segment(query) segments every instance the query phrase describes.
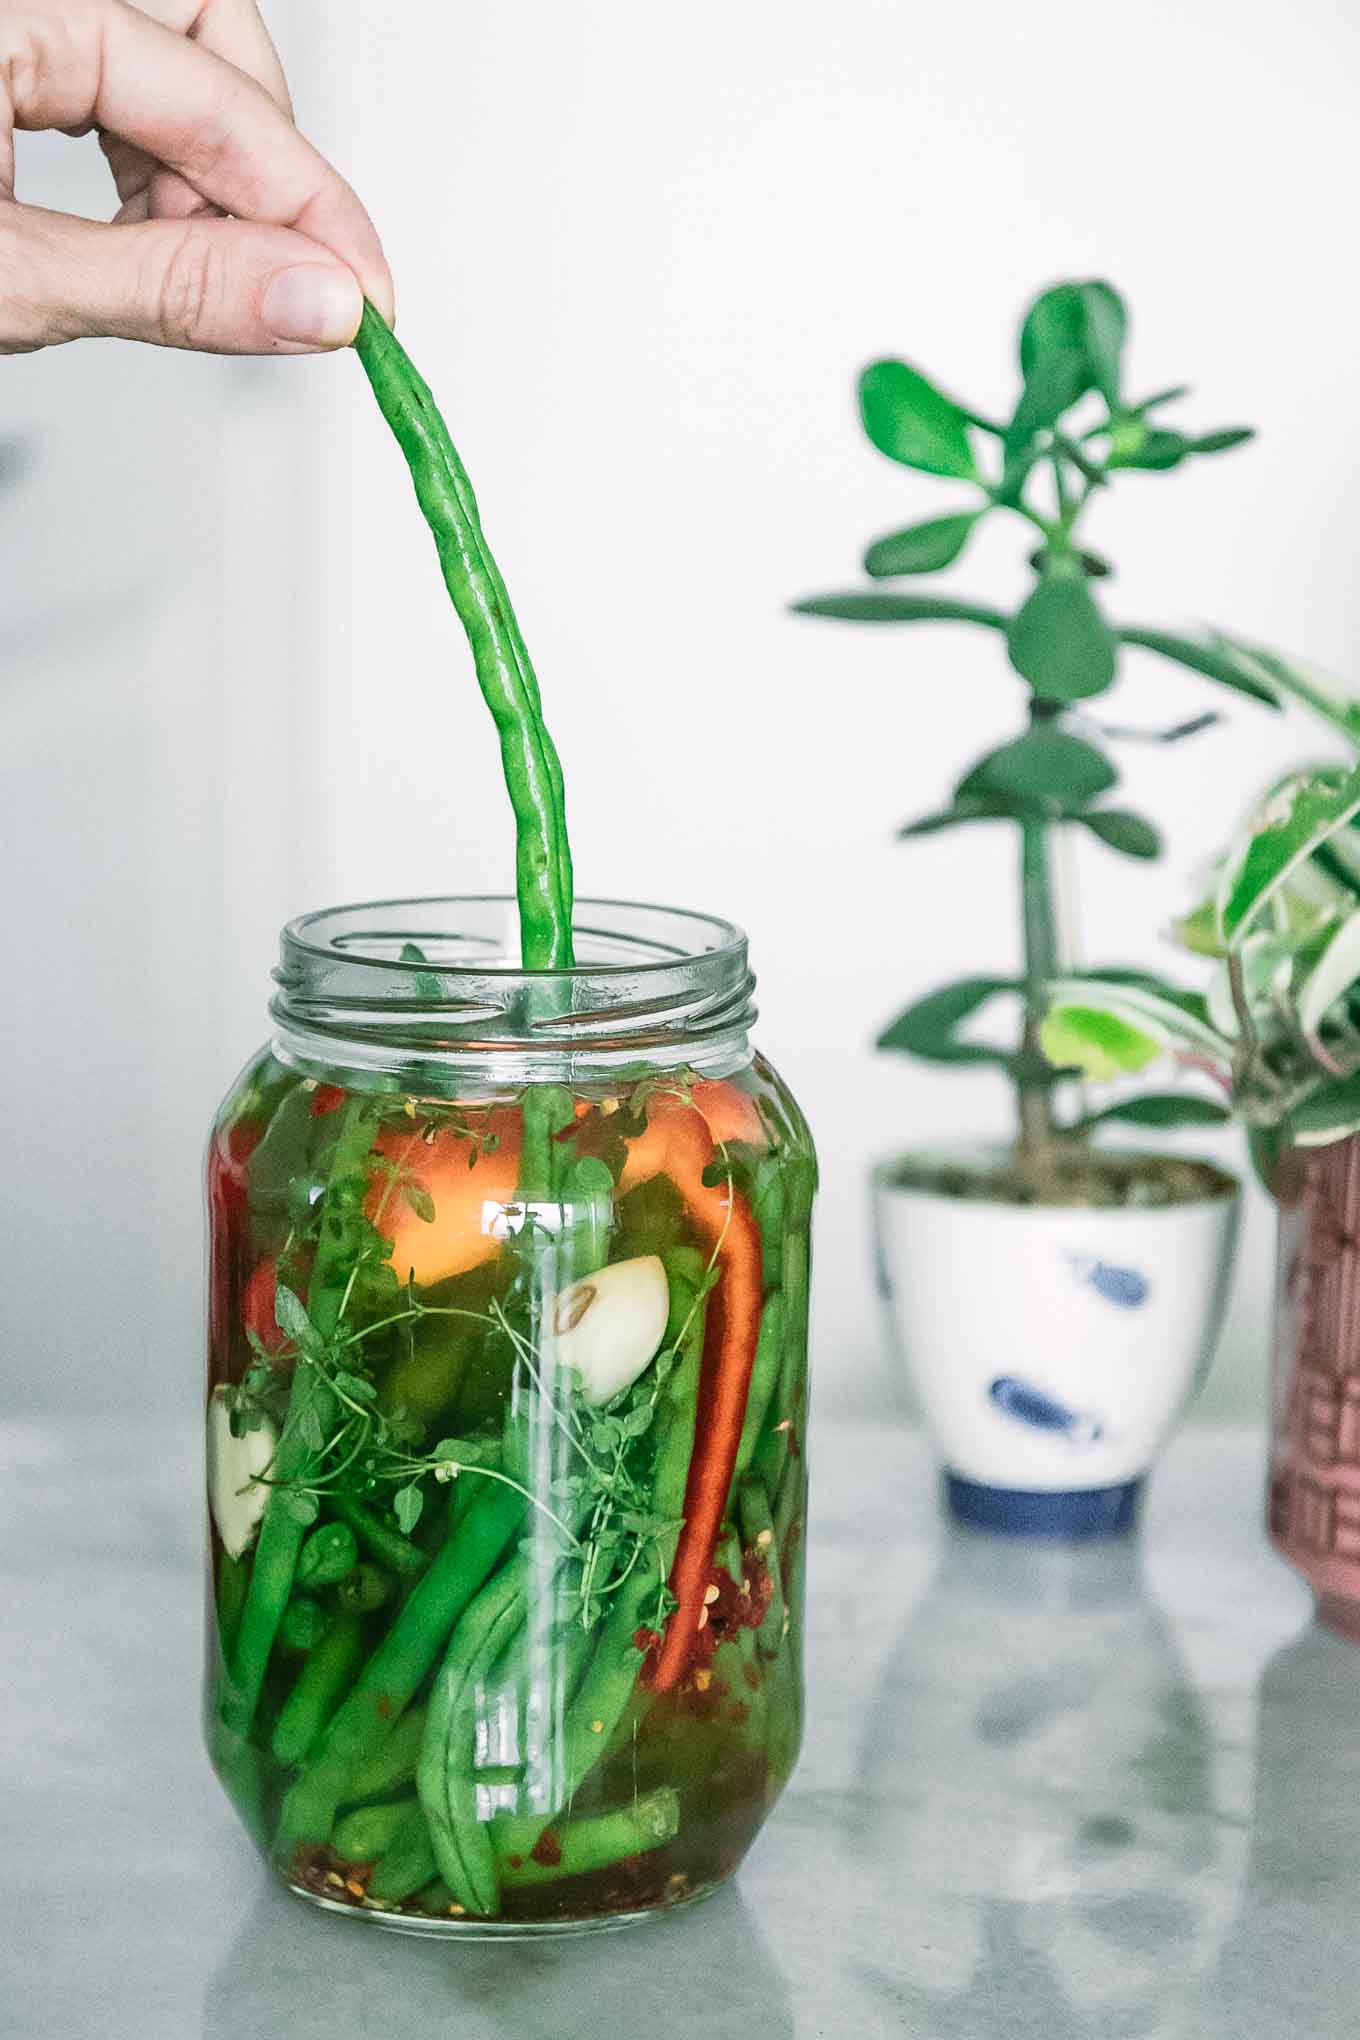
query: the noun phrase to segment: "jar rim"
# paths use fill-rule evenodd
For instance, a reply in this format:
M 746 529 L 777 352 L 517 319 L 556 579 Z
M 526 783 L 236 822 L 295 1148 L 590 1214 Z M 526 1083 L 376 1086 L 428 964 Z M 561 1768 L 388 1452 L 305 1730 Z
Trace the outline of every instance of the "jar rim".
M 521 964 L 476 960 L 454 962 L 444 959 L 428 966 L 442 975 L 484 975 L 544 984 L 556 978 L 570 980 L 621 972 L 664 970 L 703 958 L 743 957 L 748 943 L 744 929 L 724 917 L 685 909 L 630 900 L 588 896 L 576 898 L 572 926 L 576 936 L 602 933 L 578 922 L 583 910 L 650 917 L 661 921 L 710 930 L 718 939 L 693 946 L 673 947 L 639 937 L 609 937 L 656 949 L 655 956 L 611 962 L 602 960 L 545 970 L 528 970 Z M 503 912 L 507 928 L 517 927 L 518 905 L 513 893 L 415 895 L 349 903 L 313 910 L 288 920 L 281 933 L 281 947 L 329 961 L 341 953 L 345 961 L 376 970 L 410 974 L 413 960 L 364 952 L 347 942 L 342 949 L 334 937 L 322 942 L 310 939 L 314 930 L 352 916 L 451 908 L 493 908 Z M 385 939 L 417 940 L 421 929 L 393 930 Z
M 573 917 L 578 960 L 570 969 L 526 970 L 517 960 L 519 930 L 516 900 L 508 894 L 426 895 L 325 908 L 294 918 L 282 930 L 271 1011 L 279 1027 L 275 1046 L 285 1058 L 312 1071 L 334 1068 L 415 1087 L 436 1081 L 441 1067 L 462 1082 L 475 1070 L 497 1081 L 566 1081 L 620 1068 L 735 1067 L 748 1058 L 747 1032 L 754 1015 L 745 933 L 726 918 L 628 901 L 581 899 Z

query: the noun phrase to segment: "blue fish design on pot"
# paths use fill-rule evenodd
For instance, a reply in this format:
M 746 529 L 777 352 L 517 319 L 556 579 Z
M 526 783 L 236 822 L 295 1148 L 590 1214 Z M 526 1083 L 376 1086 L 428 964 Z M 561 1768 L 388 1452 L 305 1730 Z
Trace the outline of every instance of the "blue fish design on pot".
M 1147 1301 L 1152 1287 L 1148 1278 L 1136 1269 L 1121 1266 L 1092 1257 L 1072 1255 L 1068 1257 L 1070 1265 L 1078 1280 L 1093 1289 L 1102 1299 L 1118 1308 L 1129 1310 L 1137 1309 Z
M 1075 1411 L 1038 1388 L 1015 1377 L 1002 1376 L 992 1380 L 988 1390 L 989 1399 L 1006 1415 L 1033 1428 L 1063 1434 L 1073 1445 L 1086 1446 L 1095 1443 L 1102 1435 L 1102 1424 L 1092 1414 Z

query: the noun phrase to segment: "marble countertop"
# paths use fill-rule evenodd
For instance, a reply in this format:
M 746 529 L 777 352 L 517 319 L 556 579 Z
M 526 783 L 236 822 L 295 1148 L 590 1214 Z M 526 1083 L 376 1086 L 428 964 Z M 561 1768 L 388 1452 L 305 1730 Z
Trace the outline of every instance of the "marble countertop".
M 4 1571 L 3 1869 L 7 1920 L 0 1952 L 0 2030 L 21 2040 L 336 2040 L 337 2035 L 624 2039 L 804 2040 L 908 2034 L 927 2040 L 1275 2040 L 1353 2035 L 1360 1981 L 1360 1653 L 1311 1625 L 1308 1594 L 1268 1550 L 1261 1529 L 1262 1442 L 1250 1433 L 1184 1432 L 1155 1479 L 1142 1545 L 1038 1551 L 941 1529 L 925 1446 L 902 1427 L 824 1423 L 814 1466 L 809 1735 L 798 1775 L 735 1885 L 694 1911 L 619 1935 L 520 1945 L 428 1945 L 315 1913 L 272 1886 L 217 1789 L 198 1746 L 199 1530 L 195 1442 L 186 1430 L 0 1426 Z

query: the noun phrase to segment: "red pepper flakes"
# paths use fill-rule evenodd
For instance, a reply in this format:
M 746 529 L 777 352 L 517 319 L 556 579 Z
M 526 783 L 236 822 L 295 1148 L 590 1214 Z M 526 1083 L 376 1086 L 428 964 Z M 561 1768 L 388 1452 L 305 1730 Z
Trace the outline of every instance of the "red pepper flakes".
M 522 1868 L 524 1859 L 521 1854 L 509 1854 L 506 1859 L 509 1867 L 515 1870 Z
M 561 1844 L 551 1829 L 546 1829 L 539 1837 L 530 1853 L 532 1860 L 541 1866 L 551 1868 L 560 1864 L 562 1856 Z
M 643 1626 L 634 1631 L 632 1640 L 634 1648 L 645 1654 L 656 1649 L 660 1642 L 660 1633 L 654 1629 Z
M 393 1704 L 389 1696 L 384 1693 L 377 1696 L 376 1707 L 379 1714 L 384 1720 L 390 1718 L 393 1710 Z
M 346 1093 L 340 1087 L 333 1085 L 322 1085 L 315 1091 L 311 1107 L 312 1116 L 319 1117 L 324 1116 L 337 1110 L 345 1103 Z

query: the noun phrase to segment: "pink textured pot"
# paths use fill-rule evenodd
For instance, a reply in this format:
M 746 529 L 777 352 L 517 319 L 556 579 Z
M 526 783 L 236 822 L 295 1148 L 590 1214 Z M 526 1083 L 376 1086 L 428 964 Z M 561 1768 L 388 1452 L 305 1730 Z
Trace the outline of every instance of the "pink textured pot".
M 1275 1340 L 1270 1510 L 1270 1532 L 1281 1554 L 1311 1583 L 1323 1622 L 1360 1643 L 1360 1135 L 1327 1147 L 1284 1156 L 1273 1186 L 1281 1207 Z

